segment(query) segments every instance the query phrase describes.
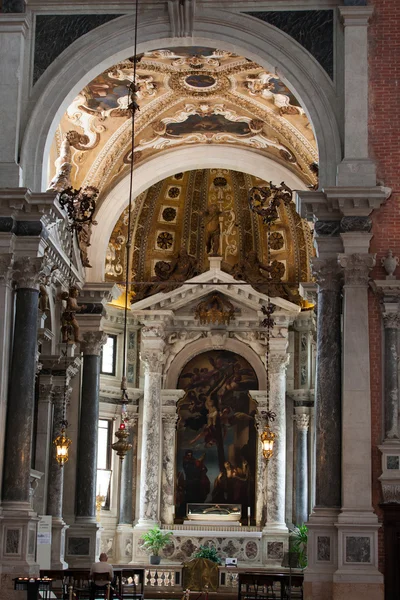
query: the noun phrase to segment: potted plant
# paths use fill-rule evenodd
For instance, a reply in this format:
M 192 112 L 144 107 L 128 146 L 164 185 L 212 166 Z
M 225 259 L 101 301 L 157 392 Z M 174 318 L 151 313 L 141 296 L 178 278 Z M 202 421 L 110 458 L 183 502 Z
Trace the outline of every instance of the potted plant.
M 218 564 L 221 564 L 221 560 L 217 553 L 217 551 L 215 547 L 211 545 L 212 546 L 209 546 L 201 545 L 198 550 L 194 555 L 193 557 L 196 558 L 204 558 L 209 560 Z
M 169 531 L 162 531 L 157 525 L 141 536 L 141 540 L 143 540 L 142 548 L 146 550 L 150 555 L 150 564 L 155 565 L 159 565 L 161 560 L 159 553 L 170 541 L 173 534 Z
M 298 568 L 304 569 L 307 565 L 307 549 L 308 533 L 308 529 L 306 525 L 303 524 L 295 527 L 291 534 L 290 538 L 291 544 L 291 551 L 297 554 L 298 558 Z

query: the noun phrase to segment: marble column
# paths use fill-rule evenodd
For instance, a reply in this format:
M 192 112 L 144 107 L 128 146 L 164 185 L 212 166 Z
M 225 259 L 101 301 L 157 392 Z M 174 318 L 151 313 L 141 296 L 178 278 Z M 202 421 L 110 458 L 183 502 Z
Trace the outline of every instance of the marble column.
M 121 463 L 120 488 L 119 513 L 119 525 L 128 525 L 132 526 L 133 520 L 133 500 L 132 496 L 133 474 L 133 466 L 136 459 L 136 452 L 134 452 L 134 446 L 135 442 L 134 437 L 134 433 L 135 425 L 131 422 L 128 441 L 132 446 L 132 450 L 127 453 L 124 459 Z M 135 423 L 138 421 L 135 418 Z
M 20 257 L 14 264 L 14 278 L 17 282 L 15 313 L 15 323 L 9 387 L 9 396 L 12 400 L 9 404 L 7 413 L 3 489 L 3 504 L 8 502 L 29 503 L 30 499 L 30 484 L 31 450 L 34 403 L 34 390 L 36 370 L 38 295 L 38 285 L 43 258 Z
M 36 535 L 37 517 L 32 511 L 30 499 L 31 479 L 31 457 L 34 404 L 34 390 L 36 369 L 37 332 L 38 310 L 38 287 L 43 265 L 43 258 L 26 256 L 19 256 L 14 263 L 13 277 L 17 285 L 15 309 L 15 322 L 9 384 L 9 401 L 7 410 L 4 469 L 2 496 L 3 515 L 2 528 L 4 542 L 1 546 L 0 559 L 5 573 L 10 563 L 15 572 L 16 567 L 22 573 L 36 573 L 38 568 L 35 562 L 36 548 Z
M 175 509 L 175 499 L 174 495 L 175 479 L 175 457 L 176 435 L 176 426 L 178 416 L 175 409 L 173 412 L 163 413 L 162 418 L 163 439 L 162 460 L 161 517 L 162 524 L 172 525 L 174 523 Z
M 76 513 L 77 520 L 89 523 L 96 523 L 96 490 L 97 468 L 97 452 L 99 405 L 100 359 L 101 348 L 107 342 L 107 335 L 101 331 L 86 331 L 82 337 L 81 350 L 83 354 L 82 383 L 80 425 L 78 443 L 77 484 Z
M 264 532 L 286 532 L 287 528 L 285 522 L 285 499 L 286 477 L 286 402 L 285 398 L 286 390 L 285 373 L 289 358 L 289 355 L 285 353 L 279 353 L 271 351 L 269 359 L 270 385 L 270 410 L 276 414 L 276 418 L 271 424 L 271 429 L 275 432 L 276 436 L 273 456 L 266 465 L 267 508 L 266 513 L 266 522 L 264 528 Z
M 383 577 L 378 568 L 378 519 L 372 508 L 371 422 L 370 365 L 369 340 L 368 299 L 369 274 L 375 263 L 375 257 L 369 253 L 341 254 L 339 260 L 344 270 L 343 353 L 342 446 L 342 507 L 337 521 L 338 537 L 338 568 L 334 576 L 334 584 L 338 594 L 347 585 L 352 584 L 354 593 L 360 593 L 364 583 L 376 586 L 377 594 L 383 593 Z M 366 245 L 369 244 L 370 234 L 366 234 Z M 357 239 L 364 234 L 357 233 Z
M 68 568 L 68 564 L 64 561 L 65 541 L 65 534 L 67 527 L 63 519 L 63 498 L 64 476 L 64 467 L 61 468 L 55 457 L 55 448 L 52 442 L 60 432 L 61 424 L 64 414 L 63 408 L 64 402 L 64 377 L 57 377 L 53 389 L 53 411 L 51 449 L 49 464 L 49 468 L 47 502 L 47 514 L 52 516 L 52 532 L 51 565 L 51 569 L 63 569 Z
M 34 499 L 34 508 L 37 513 L 41 515 L 45 515 L 47 510 L 47 494 L 49 474 L 49 462 L 51 450 L 52 417 L 53 407 L 53 379 L 51 374 L 43 374 L 43 371 L 40 375 L 37 420 L 35 464 L 35 469 L 44 474 L 38 483 Z
M 398 377 L 398 338 L 400 326 L 400 314 L 397 312 L 384 312 L 383 316 L 384 330 L 384 394 L 384 413 L 385 417 L 384 424 L 384 440 L 399 441 L 399 400 Z
M 316 444 L 316 508 L 339 508 L 341 504 L 341 458 L 340 454 L 341 442 L 341 273 L 335 258 L 322 259 L 314 258 L 312 262 L 312 268 L 318 284 L 317 309 L 317 354 L 315 392 Z
M 341 272 L 336 256 L 312 259 L 312 269 L 318 285 L 317 298 L 317 330 L 314 419 L 315 450 L 313 460 L 315 468 L 315 504 L 308 521 L 308 565 L 305 575 L 305 598 L 332 598 L 333 575 L 337 567 L 337 530 L 335 525 L 341 504 Z
M 139 505 L 139 516 L 137 528 L 149 528 L 160 522 L 160 500 L 161 478 L 162 450 L 161 403 L 161 390 L 163 366 L 165 359 L 164 348 L 165 350 L 164 331 L 163 326 L 151 325 L 142 328 L 142 337 L 140 358 L 144 365 L 145 374 L 144 387 L 141 457 L 140 490 Z
M 308 432 L 310 419 L 308 414 L 304 412 L 304 407 L 296 407 L 294 419 L 296 424 L 296 466 L 295 470 L 296 476 L 296 499 L 295 503 L 296 515 L 296 525 L 298 526 L 307 522 L 308 518 L 308 454 L 307 450 L 308 446 L 307 434 Z
M 107 335 L 101 331 L 85 331 L 82 335 L 81 350 L 83 354 L 81 400 L 78 438 L 76 484 L 76 508 L 75 523 L 71 524 L 67 532 L 67 546 L 66 555 L 70 568 L 83 566 L 94 562 L 100 551 L 100 543 L 99 526 L 96 520 L 97 449 L 98 437 L 99 402 L 100 360 L 101 347 L 107 342 Z
M 7 397 L 9 378 L 9 366 L 11 351 L 13 316 L 12 312 L 13 304 L 12 279 L 12 273 L 13 255 L 8 252 L 0 254 L 0 456 L 4 455 L 5 428 L 6 422 Z M 0 496 L 1 496 L 3 476 L 3 460 L 0 460 Z M 7 246 L 7 250 L 11 249 Z

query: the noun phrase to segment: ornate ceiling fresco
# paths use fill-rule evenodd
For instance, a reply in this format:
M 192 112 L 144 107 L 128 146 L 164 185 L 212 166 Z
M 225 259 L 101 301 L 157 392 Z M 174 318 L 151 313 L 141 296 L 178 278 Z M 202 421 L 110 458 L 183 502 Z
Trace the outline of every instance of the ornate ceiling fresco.
M 225 51 L 207 48 L 177 48 L 153 51 L 142 55 L 138 67 L 138 99 L 140 107 L 136 121 L 135 166 L 156 154 L 183 145 L 203 144 L 234 145 L 253 149 L 279 162 L 295 173 L 306 185 L 313 186 L 317 183 L 318 157 L 316 143 L 311 125 L 298 101 L 277 77 L 250 60 Z M 129 172 L 131 127 L 127 109 L 128 86 L 133 76 L 133 64 L 129 59 L 114 66 L 94 79 L 75 99 L 62 118 L 52 145 L 49 174 L 50 188 L 60 189 L 70 184 L 77 188 L 88 185 L 98 187 L 102 196 Z
M 236 171 L 217 169 L 205 170 L 201 169 L 177 174 L 154 185 L 139 196 L 132 210 L 133 237 L 132 252 L 132 280 L 145 282 L 152 280 L 158 285 L 136 287 L 136 301 L 149 294 L 171 289 L 171 279 L 179 283 L 209 269 L 208 252 L 222 255 L 222 269 L 239 279 L 248 281 L 258 290 L 266 293 L 267 234 L 261 218 L 249 210 L 248 197 L 249 191 L 254 185 L 262 186 L 263 182 L 252 176 Z M 270 242 L 272 278 L 280 283 L 269 292 L 295 302 L 300 302 L 296 284 L 310 280 L 310 258 L 312 254 L 312 236 L 308 223 L 296 214 L 294 202 L 287 206 L 282 203 L 279 209 L 279 219 L 273 224 Z M 127 233 L 128 209 L 125 209 L 115 226 L 108 247 L 105 268 L 106 280 L 116 282 L 124 280 L 124 262 Z M 169 277 L 168 287 L 164 289 L 165 274 Z M 218 247 L 212 248 L 217 238 Z M 215 237 L 215 229 L 220 233 Z

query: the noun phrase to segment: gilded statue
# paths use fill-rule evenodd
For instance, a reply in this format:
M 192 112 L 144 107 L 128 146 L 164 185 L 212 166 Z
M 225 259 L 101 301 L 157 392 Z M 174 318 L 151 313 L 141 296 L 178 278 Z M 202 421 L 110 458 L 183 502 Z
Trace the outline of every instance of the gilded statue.
M 138 285 L 134 287 L 135 295 L 133 302 L 136 302 L 148 296 L 163 292 L 167 292 L 175 289 L 180 286 L 183 282 L 197 275 L 199 271 L 198 266 L 198 260 L 190 255 L 185 248 L 182 248 L 178 256 L 174 257 L 171 262 L 163 261 L 158 261 L 155 266 L 155 276 L 152 276 L 151 283 L 142 286 Z
M 78 305 L 77 300 L 79 289 L 74 286 L 70 287 L 68 292 L 62 292 L 60 296 L 62 300 L 66 302 L 66 309 L 62 312 L 61 321 L 62 343 L 68 343 L 70 342 L 81 343 L 80 334 L 80 330 L 78 322 L 76 318 L 76 313 L 80 312 L 86 308 L 86 305 Z

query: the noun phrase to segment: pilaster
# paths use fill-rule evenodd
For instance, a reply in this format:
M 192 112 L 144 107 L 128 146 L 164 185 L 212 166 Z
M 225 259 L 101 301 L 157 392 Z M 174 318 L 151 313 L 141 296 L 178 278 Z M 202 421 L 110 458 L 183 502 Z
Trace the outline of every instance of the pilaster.
M 364 185 L 374 186 L 376 182 L 376 168 L 374 162 L 369 158 L 368 147 L 368 100 L 369 96 L 368 63 L 368 25 L 374 9 L 369 6 L 345 6 L 340 8 L 344 29 L 344 159 L 338 167 L 338 185 L 347 185 L 351 186 Z
M 372 507 L 371 454 L 371 415 L 368 307 L 368 294 L 369 274 L 375 263 L 375 257 L 368 253 L 370 234 L 364 233 L 364 247 L 361 246 L 361 238 L 357 234 L 357 245 L 365 252 L 341 255 L 339 261 L 344 270 L 343 355 L 342 438 L 342 507 L 337 521 L 338 535 L 338 568 L 334 575 L 334 588 L 338 594 L 344 585 L 351 583 L 354 587 L 354 594 L 357 598 L 357 587 L 363 584 L 383 584 L 383 577 L 378 568 L 378 530 L 380 526 Z M 350 238 L 345 241 L 345 246 L 352 246 Z
M 144 366 L 145 375 L 144 384 L 141 462 L 139 513 L 139 519 L 136 528 L 146 529 L 160 522 L 160 514 L 162 459 L 162 425 L 161 392 L 163 367 L 165 360 L 165 324 L 162 320 L 145 324 L 141 331 L 142 338 L 141 342 L 140 359 Z
M 2 75 L 0 85 L 0 95 L 2 110 L 2 142 L 0 150 L 0 187 L 18 187 L 20 178 L 20 169 L 18 165 L 18 152 L 20 136 L 21 110 L 23 95 L 23 89 L 25 77 L 24 59 L 26 38 L 30 23 L 28 18 L 21 14 L 2 14 L 0 18 L 0 56 L 7 56 L 7 60 L 2 62 Z
M 163 434 L 162 465 L 161 504 L 161 520 L 162 524 L 173 525 L 175 516 L 175 498 L 174 494 L 175 486 L 175 458 L 176 436 L 176 426 L 178 418 L 176 407 L 178 402 L 185 394 L 185 390 L 162 390 L 161 394 L 162 400 L 162 428 Z

